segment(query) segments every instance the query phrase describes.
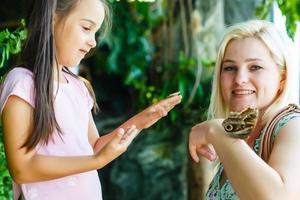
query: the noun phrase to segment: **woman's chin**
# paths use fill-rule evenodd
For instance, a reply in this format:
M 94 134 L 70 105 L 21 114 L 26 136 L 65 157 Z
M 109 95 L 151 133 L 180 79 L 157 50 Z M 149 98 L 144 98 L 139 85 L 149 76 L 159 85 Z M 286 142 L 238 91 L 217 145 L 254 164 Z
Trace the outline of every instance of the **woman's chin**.
M 255 103 L 255 105 L 252 103 L 248 103 L 246 104 L 235 104 L 230 106 L 230 111 L 235 112 L 239 112 L 249 107 L 254 108 L 258 107 L 257 106 Z

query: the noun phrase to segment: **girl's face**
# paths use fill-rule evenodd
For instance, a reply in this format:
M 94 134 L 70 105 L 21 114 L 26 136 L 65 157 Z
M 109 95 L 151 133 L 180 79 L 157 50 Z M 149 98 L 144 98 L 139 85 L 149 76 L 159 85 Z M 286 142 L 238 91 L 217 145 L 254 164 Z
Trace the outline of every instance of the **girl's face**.
M 243 39 L 230 41 L 227 46 L 221 66 L 220 85 L 223 98 L 226 105 L 228 105 L 231 111 L 240 111 L 248 106 L 258 107 L 261 112 L 266 109 L 275 99 L 279 91 L 281 78 L 279 68 L 272 58 L 269 50 L 259 39 L 253 38 L 247 38 Z
M 95 34 L 100 27 L 104 19 L 104 13 L 105 13 L 103 5 L 99 0 L 86 0 L 82 1 L 79 1 L 78 5 L 65 17 L 61 19 L 58 15 L 55 15 L 54 20 L 54 38 L 56 50 L 56 56 L 58 60 L 58 64 L 68 67 L 71 67 L 79 64 L 80 62 L 89 51 L 96 46 Z

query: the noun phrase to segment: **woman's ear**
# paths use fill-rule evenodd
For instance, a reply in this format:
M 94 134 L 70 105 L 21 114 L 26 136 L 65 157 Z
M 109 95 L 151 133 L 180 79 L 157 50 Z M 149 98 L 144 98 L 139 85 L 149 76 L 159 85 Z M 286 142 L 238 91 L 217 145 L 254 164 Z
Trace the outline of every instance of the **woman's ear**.
M 286 81 L 286 70 L 281 70 L 281 77 L 280 82 L 279 93 L 281 93 L 284 89 L 284 88 Z

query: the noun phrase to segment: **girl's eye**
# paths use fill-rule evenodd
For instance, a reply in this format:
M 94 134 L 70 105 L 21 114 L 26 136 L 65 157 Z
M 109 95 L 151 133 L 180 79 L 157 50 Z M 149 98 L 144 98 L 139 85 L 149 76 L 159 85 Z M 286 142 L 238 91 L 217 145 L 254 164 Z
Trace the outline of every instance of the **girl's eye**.
M 252 71 L 256 71 L 262 69 L 262 67 L 257 65 L 254 65 L 250 67 L 251 72 Z
M 88 27 L 82 27 L 85 31 L 89 31 L 92 30 Z
M 225 66 L 224 68 L 223 66 L 223 71 L 235 71 L 236 69 L 236 67 L 232 66 Z

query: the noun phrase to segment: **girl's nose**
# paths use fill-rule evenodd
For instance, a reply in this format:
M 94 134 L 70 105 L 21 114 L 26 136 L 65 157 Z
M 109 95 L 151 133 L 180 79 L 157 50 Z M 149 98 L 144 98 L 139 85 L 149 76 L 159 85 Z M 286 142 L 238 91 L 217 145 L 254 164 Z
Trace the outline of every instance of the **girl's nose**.
M 240 85 L 244 83 L 247 83 L 249 79 L 249 75 L 247 70 L 239 69 L 236 74 L 235 78 L 235 82 Z
M 94 48 L 96 45 L 96 41 L 95 37 L 91 36 L 93 37 L 90 37 L 89 41 L 88 39 L 88 45 L 92 48 Z

